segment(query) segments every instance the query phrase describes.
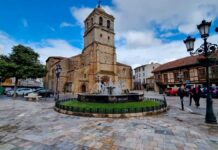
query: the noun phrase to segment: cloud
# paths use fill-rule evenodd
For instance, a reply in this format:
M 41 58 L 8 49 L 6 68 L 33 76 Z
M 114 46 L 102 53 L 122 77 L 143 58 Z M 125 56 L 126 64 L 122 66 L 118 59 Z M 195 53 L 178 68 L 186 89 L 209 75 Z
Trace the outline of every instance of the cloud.
M 81 53 L 81 50 L 73 46 L 66 41 L 61 39 L 46 39 L 39 41 L 41 42 L 33 43 L 27 43 L 23 42 L 21 43 L 15 40 L 7 34 L 3 32 L 0 31 L 0 54 L 2 54 L 6 55 L 10 53 L 11 53 L 12 47 L 16 45 L 20 44 L 31 47 L 35 51 L 40 54 L 40 59 L 41 63 L 45 64 L 46 59 L 51 56 L 57 56 L 70 57 L 78 54 Z
M 33 43 L 28 45 L 33 48 L 36 52 L 40 54 L 40 61 L 43 63 L 45 63 L 46 59 L 51 56 L 55 56 L 70 57 L 78 54 L 81 53 L 81 50 L 71 45 L 66 41 L 61 39 L 47 39 L 42 41 L 38 43 Z
M 67 27 L 71 27 L 76 26 L 74 24 L 66 22 L 62 22 L 60 25 L 61 28 Z
M 73 7 L 70 9 L 72 14 L 76 19 L 77 20 L 79 25 L 83 27 L 84 25 L 83 21 L 84 21 L 87 16 L 93 11 L 93 8 L 79 8 L 79 9 L 75 7 Z
M 216 9 L 218 6 L 217 0 L 204 1 L 194 0 L 187 1 L 175 0 L 155 0 L 151 1 L 147 0 L 112 0 L 113 6 L 102 6 L 104 10 L 115 17 L 115 28 L 116 38 L 115 36 L 116 43 L 117 57 L 118 61 L 134 66 L 140 64 L 145 64 L 151 62 L 155 62 L 164 63 L 168 61 L 177 59 L 183 57 L 190 55 L 186 52 L 186 48 L 182 40 L 174 39 L 176 40 L 165 40 L 164 38 L 175 36 L 184 36 L 184 34 L 188 34 L 197 33 L 196 25 L 200 23 L 202 19 L 213 20 L 217 19 L 218 13 L 218 9 Z M 78 24 L 83 27 L 83 22 L 85 19 L 93 9 L 88 7 L 77 8 L 73 7 L 71 10 L 72 16 L 76 19 Z M 202 42 L 199 38 L 196 42 L 196 47 L 199 46 Z M 214 35 L 210 39 L 218 39 Z
M 187 25 L 195 25 L 189 32 L 196 32 L 196 27 L 195 29 L 196 24 L 200 23 L 201 20 L 205 18 L 213 19 L 217 16 L 218 12 L 217 8 L 218 4 L 216 0 L 204 1 L 192 0 L 188 1 L 174 0 L 155 0 L 151 1 L 147 0 L 128 0 L 128 2 L 121 0 L 113 0 L 114 6 L 110 9 L 113 9 L 115 13 L 114 14 L 116 18 L 117 24 L 117 31 L 136 30 L 148 29 L 152 30 L 158 27 L 162 30 L 177 29 L 181 28 Z M 180 32 L 188 33 L 186 30 L 180 30 Z
M 11 52 L 11 48 L 15 45 L 17 45 L 17 42 L 11 37 L 6 33 L 1 31 L 0 32 L 0 55 L 2 54 L 6 55 L 10 53 Z
M 135 31 L 128 31 L 128 32 L 120 34 L 119 36 L 121 36 L 118 38 L 125 40 L 126 46 L 127 47 L 131 48 L 146 47 L 157 45 L 160 45 L 161 43 L 162 42 L 158 39 L 154 37 L 156 36 L 152 33 L 154 32 L 146 31 L 141 31 L 143 32 Z
M 141 65 L 151 62 L 157 62 L 162 64 L 170 61 L 178 59 L 183 57 L 190 56 L 186 49 L 185 45 L 182 40 L 180 41 L 181 40 L 177 41 L 173 41 L 169 43 L 163 43 L 159 45 L 156 45 L 145 48 L 141 47 L 135 48 L 128 47 L 127 45 L 122 45 L 124 46 L 117 47 L 117 58 L 119 62 L 121 62 L 129 64 L 133 67 L 134 67 L 140 64 Z M 215 43 L 217 43 L 218 39 L 218 35 L 213 35 L 209 37 L 208 42 Z M 203 45 L 203 41 L 201 38 L 197 38 L 195 44 L 195 49 L 197 49 L 202 43 Z
M 22 19 L 22 23 L 25 28 L 27 28 L 29 25 L 27 20 L 26 19 Z

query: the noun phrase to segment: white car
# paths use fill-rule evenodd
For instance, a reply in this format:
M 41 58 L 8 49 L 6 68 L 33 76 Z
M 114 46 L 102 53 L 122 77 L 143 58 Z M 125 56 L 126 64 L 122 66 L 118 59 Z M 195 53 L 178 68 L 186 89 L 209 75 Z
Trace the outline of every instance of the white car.
M 19 95 L 24 95 L 33 91 L 31 88 L 19 88 L 16 90 L 16 94 Z M 14 92 L 14 90 L 10 90 L 12 91 L 8 91 L 7 94 L 9 96 L 13 96 Z

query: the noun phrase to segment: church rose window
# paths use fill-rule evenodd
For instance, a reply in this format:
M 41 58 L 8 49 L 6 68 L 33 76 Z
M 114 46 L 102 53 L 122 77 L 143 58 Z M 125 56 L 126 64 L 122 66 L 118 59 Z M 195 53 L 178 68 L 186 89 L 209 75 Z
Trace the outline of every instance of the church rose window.
M 103 18 L 101 16 L 99 19 L 99 25 L 101 25 L 102 27 L 103 23 Z

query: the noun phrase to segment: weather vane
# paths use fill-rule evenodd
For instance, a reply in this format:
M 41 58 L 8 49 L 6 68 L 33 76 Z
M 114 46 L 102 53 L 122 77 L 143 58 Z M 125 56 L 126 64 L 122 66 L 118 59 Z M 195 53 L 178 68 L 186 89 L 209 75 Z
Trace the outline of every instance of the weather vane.
M 102 0 L 98 0 L 98 7 L 102 6 L 101 5 Z

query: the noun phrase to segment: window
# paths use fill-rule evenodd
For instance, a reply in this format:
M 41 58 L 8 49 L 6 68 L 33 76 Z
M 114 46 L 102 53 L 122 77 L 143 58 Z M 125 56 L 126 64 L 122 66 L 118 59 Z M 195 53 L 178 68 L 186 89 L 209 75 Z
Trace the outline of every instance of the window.
M 206 79 L 206 75 L 205 68 L 199 68 L 198 70 L 198 74 L 199 80 L 204 79 Z
M 111 21 L 107 20 L 107 28 L 110 28 L 110 22 Z
M 84 74 L 84 78 L 86 78 L 86 74 Z
M 161 74 L 156 74 L 158 75 L 155 75 L 156 80 L 159 82 L 161 81 Z
M 218 78 L 218 65 L 216 66 L 212 66 L 211 69 L 211 78 L 216 79 L 214 78 Z
M 93 18 L 91 18 L 91 25 L 93 25 Z
M 108 36 L 108 40 L 110 40 L 110 36 Z
M 87 29 L 89 27 L 89 23 L 87 21 L 86 25 Z
M 177 77 L 179 77 L 179 73 L 178 72 L 174 72 L 174 82 L 179 82 L 179 78 Z
M 186 80 L 190 80 L 190 78 L 189 71 L 184 71 L 183 74 L 185 82 Z
M 101 39 L 103 36 L 101 33 L 100 35 Z
M 102 27 L 103 23 L 103 18 L 101 16 L 99 19 L 99 25 L 101 25 Z
M 163 74 L 164 79 L 164 83 L 168 83 L 168 74 Z

